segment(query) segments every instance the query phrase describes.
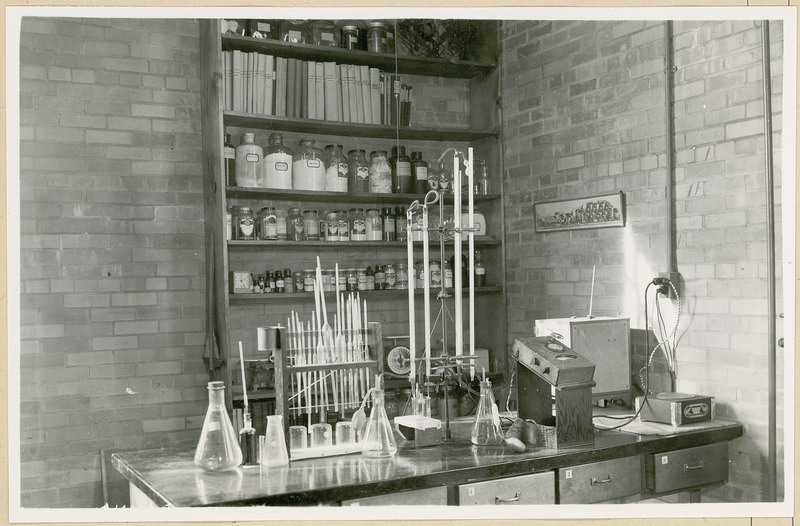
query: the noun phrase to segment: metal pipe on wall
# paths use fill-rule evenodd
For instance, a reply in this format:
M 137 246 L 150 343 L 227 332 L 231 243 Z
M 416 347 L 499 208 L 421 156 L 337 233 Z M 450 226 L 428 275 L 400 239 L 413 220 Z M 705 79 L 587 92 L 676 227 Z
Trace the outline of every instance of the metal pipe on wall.
M 673 154 L 673 133 L 672 76 L 674 68 L 672 57 L 672 21 L 666 20 L 664 30 L 665 78 L 664 87 L 666 116 L 665 120 L 666 184 L 666 223 L 667 239 L 666 244 L 667 270 L 671 273 L 677 272 L 677 253 L 674 193 Z
M 774 185 L 772 139 L 772 120 L 770 51 L 769 20 L 762 20 L 762 54 L 765 149 L 765 179 L 767 230 L 767 270 L 768 292 L 768 380 L 768 465 L 769 501 L 777 501 L 777 463 L 776 400 L 776 291 L 775 268 L 775 230 Z

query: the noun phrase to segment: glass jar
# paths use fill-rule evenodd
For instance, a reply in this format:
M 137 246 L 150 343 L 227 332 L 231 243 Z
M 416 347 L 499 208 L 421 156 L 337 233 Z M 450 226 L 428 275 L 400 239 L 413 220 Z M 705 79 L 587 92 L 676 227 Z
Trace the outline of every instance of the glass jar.
M 348 291 L 353 291 L 353 292 L 358 290 L 358 274 L 357 269 L 351 268 L 346 270 L 347 274 L 346 289 Z
M 280 26 L 280 40 L 285 42 L 300 43 L 309 43 L 311 39 L 308 33 L 308 26 L 305 20 L 282 20 Z
M 397 279 L 397 275 L 395 265 L 391 263 L 385 265 L 385 270 L 384 268 L 385 276 L 385 282 L 386 284 L 385 289 L 390 290 L 394 290 L 396 287 Z
M 262 186 L 266 188 L 285 189 L 292 189 L 292 151 L 283 144 L 283 138 L 281 133 L 272 133 L 269 138 L 269 144 L 264 150 L 264 180 Z
M 375 290 L 385 290 L 386 286 L 386 277 L 385 272 L 382 266 L 379 264 L 375 266 L 374 277 L 374 286 Z
M 280 34 L 280 24 L 279 20 L 269 19 L 252 19 L 248 21 L 247 36 L 260 39 L 278 40 Z
M 423 289 L 425 285 L 426 278 L 424 272 L 424 263 L 421 261 L 417 261 L 415 264 L 416 273 L 415 271 L 416 278 L 415 279 L 416 288 Z
M 291 208 L 288 210 L 287 221 L 287 239 L 291 241 L 303 241 L 306 239 L 304 227 L 304 220 L 300 210 L 300 208 Z
M 383 227 L 383 234 L 382 239 L 385 241 L 396 241 L 395 217 L 391 207 L 386 207 L 382 209 L 381 216 Z
M 290 269 L 285 269 L 283 274 L 284 274 L 285 293 L 295 293 L 295 286 L 293 274 Z
M 311 43 L 318 46 L 336 47 L 340 47 L 340 35 L 336 28 L 335 24 L 330 20 L 315 20 L 310 22 L 311 34 Z
M 357 290 L 360 291 L 369 290 L 367 287 L 367 281 L 366 268 L 356 268 L 357 274 Z
M 391 182 L 391 168 L 388 162 L 385 151 L 372 151 L 371 156 L 369 170 L 369 188 L 371 193 L 392 193 Z
M 350 210 L 350 224 L 351 228 L 350 233 L 350 241 L 366 241 L 366 217 L 363 208 L 356 208 Z
M 276 209 L 276 231 L 278 240 L 287 240 L 287 210 L 283 209 Z
M 340 44 L 342 48 L 353 50 L 362 50 L 359 35 L 359 28 L 355 25 L 343 25 L 341 28 L 341 37 Z
M 366 226 L 365 239 L 368 241 L 378 241 L 382 240 L 382 219 L 378 209 L 368 209 L 366 212 Z
M 259 229 L 259 238 L 263 240 L 277 240 L 277 221 L 274 207 L 265 207 L 260 210 L 258 219 Z
M 315 273 L 314 269 L 303 269 L 303 290 L 306 292 L 314 292 Z
M 400 146 L 399 151 L 395 157 L 394 153 L 396 147 L 393 147 L 393 156 L 394 162 L 389 161 L 392 169 L 392 189 L 394 193 L 399 193 L 404 194 L 413 192 L 415 183 L 412 179 L 410 158 L 406 154 L 404 146 Z
M 397 264 L 396 277 L 396 289 L 408 289 L 409 283 L 409 277 L 407 265 L 406 263 L 401 262 Z
M 348 181 L 350 193 L 367 193 L 370 191 L 369 168 L 369 163 L 367 162 L 364 150 L 350 150 L 348 153 Z
M 325 190 L 331 192 L 348 192 L 348 163 L 342 151 L 342 146 L 334 144 L 326 146 L 325 151 Z
M 320 241 L 319 226 L 319 219 L 317 210 L 307 210 L 303 212 L 304 228 L 307 241 Z
M 252 211 L 249 207 L 239 207 L 237 212 L 236 227 L 236 240 L 255 240 L 256 236 L 256 228 L 254 215 Z
M 325 237 L 326 241 L 333 242 L 339 241 L 339 234 L 338 213 L 335 211 L 329 211 L 326 215 L 326 230 Z
M 322 270 L 323 278 L 323 292 L 334 292 L 335 290 L 336 281 L 335 270 Z
M 407 229 L 407 218 L 406 211 L 404 207 L 396 207 L 395 212 L 395 223 L 396 239 L 402 241 L 406 241 L 408 232 Z
M 226 240 L 230 241 L 234 239 L 233 234 L 233 207 L 229 206 L 226 210 Z
M 336 279 L 338 279 L 338 291 L 347 291 L 348 273 L 349 269 L 340 268 L 338 278 L 335 274 L 335 268 L 334 271 L 334 280 L 333 282 L 334 286 L 334 290 L 336 290 Z
M 263 149 L 254 143 L 254 133 L 244 133 L 241 137 L 241 144 L 236 148 L 235 165 L 235 169 L 236 185 L 240 187 L 258 187 L 258 173 L 263 157 Z
M 374 272 L 371 266 L 368 266 L 365 272 L 365 277 L 366 281 L 365 286 L 365 290 L 374 290 L 376 289 Z
M 439 261 L 431 261 L 429 266 L 430 276 L 430 288 L 440 288 L 442 284 L 441 269 Z
M 297 271 L 293 273 L 295 290 L 298 292 L 303 292 L 305 289 L 304 272 Z
M 427 193 L 428 189 L 428 164 L 422 158 L 421 152 L 414 152 L 412 155 L 411 167 L 412 165 L 412 179 L 414 183 L 414 192 L 421 194 Z
M 444 287 L 447 289 L 454 288 L 453 273 L 453 267 L 451 261 L 445 261 Z
M 325 187 L 325 178 L 324 153 L 321 149 L 314 147 L 314 139 L 301 139 L 300 143 L 300 147 L 294 157 L 293 166 L 293 172 L 292 176 L 294 189 L 299 190 L 320 191 L 324 191 Z
M 367 36 L 367 50 L 371 52 L 385 53 L 386 25 L 381 21 L 372 21 L 368 23 Z
M 285 283 L 283 271 L 279 270 L 274 274 L 275 284 L 275 292 L 280 293 L 285 293 Z
M 350 241 L 350 225 L 348 216 L 347 211 L 343 210 L 337 210 L 338 228 L 338 241 Z

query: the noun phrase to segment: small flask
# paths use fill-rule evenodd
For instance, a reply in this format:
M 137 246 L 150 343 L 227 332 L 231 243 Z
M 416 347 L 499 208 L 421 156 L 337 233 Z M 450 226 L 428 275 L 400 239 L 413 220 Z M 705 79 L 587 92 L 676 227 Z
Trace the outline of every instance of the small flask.
M 284 269 L 284 277 L 285 293 L 294 293 L 295 289 L 294 278 L 291 270 L 287 268 L 288 269 Z
M 385 290 L 386 286 L 386 275 L 384 270 L 381 265 L 376 265 L 375 268 L 374 280 L 375 286 L 375 290 Z
M 287 465 L 289 461 L 284 432 L 283 419 L 283 415 L 268 415 L 264 445 L 260 457 L 261 464 L 265 466 L 278 466 Z
M 235 161 L 235 167 L 236 185 L 240 187 L 258 187 L 258 173 L 263 157 L 263 149 L 254 143 L 255 134 L 251 133 L 244 133 L 241 138 L 241 144 L 236 148 Z
M 228 186 L 236 186 L 235 171 L 236 147 L 231 142 L 231 135 L 226 132 L 223 150 L 225 177 L 225 184 Z
M 492 390 L 490 381 L 484 378 L 480 383 L 480 397 L 471 432 L 471 442 L 476 445 L 496 445 L 501 443 L 503 435 L 500 426 L 499 414 Z
M 384 391 L 379 389 L 372 390 L 372 408 L 362 440 L 362 454 L 367 457 L 376 458 L 382 458 L 394 456 L 397 452 L 397 447 L 392 426 L 386 413 L 384 405 Z
M 474 267 L 475 279 L 474 287 L 485 287 L 485 275 L 486 271 L 481 261 L 481 255 L 480 251 L 476 250 L 475 253 Z
M 222 471 L 235 468 L 242 463 L 242 453 L 232 424 L 225 407 L 224 381 L 213 381 L 208 383 L 209 404 L 194 457 L 194 463 L 205 470 L 212 471 Z
M 275 285 L 277 293 L 285 293 L 285 282 L 283 272 L 279 269 L 275 274 Z

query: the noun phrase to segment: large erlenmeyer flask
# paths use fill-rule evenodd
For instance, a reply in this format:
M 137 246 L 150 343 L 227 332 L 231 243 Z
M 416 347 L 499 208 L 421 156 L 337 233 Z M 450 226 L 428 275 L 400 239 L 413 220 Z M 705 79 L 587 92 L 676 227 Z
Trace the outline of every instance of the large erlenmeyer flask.
M 209 404 L 193 462 L 202 468 L 211 471 L 222 471 L 238 467 L 242 461 L 242 453 L 230 419 L 225 408 L 224 382 L 218 381 L 208 382 Z
M 384 391 L 376 389 L 372 391 L 372 399 L 373 405 L 362 441 L 362 452 L 364 456 L 375 458 L 390 457 L 396 454 L 397 447 L 392 428 L 384 407 Z

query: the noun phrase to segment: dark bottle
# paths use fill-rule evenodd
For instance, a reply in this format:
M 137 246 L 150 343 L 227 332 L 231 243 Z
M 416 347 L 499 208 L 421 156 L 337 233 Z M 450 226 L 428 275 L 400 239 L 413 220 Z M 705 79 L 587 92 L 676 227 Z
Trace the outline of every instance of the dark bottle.
M 396 235 L 395 218 L 391 207 L 386 207 L 382 209 L 381 215 L 383 226 L 383 241 L 396 241 L 397 237 Z
M 397 180 L 396 171 L 396 163 L 398 155 L 398 147 L 393 145 L 391 152 L 391 156 L 387 159 L 391 170 L 391 188 L 393 193 L 397 193 L 399 192 L 398 188 L 399 184 Z
M 402 241 L 406 241 L 408 232 L 407 231 L 407 218 L 406 211 L 404 207 L 396 207 L 395 212 L 395 223 L 396 239 Z
M 385 290 L 386 286 L 386 276 L 384 268 L 380 265 L 376 265 L 375 268 L 374 278 L 375 282 L 375 290 Z
M 411 159 L 406 155 L 404 146 L 399 146 L 399 153 L 395 155 L 397 148 L 393 148 L 393 153 L 394 163 L 390 158 L 390 164 L 392 167 L 393 192 L 405 194 L 413 192 L 415 184 L 412 180 L 411 167 Z
M 476 250 L 475 253 L 474 267 L 475 277 L 475 287 L 485 287 L 485 269 L 481 261 L 481 252 Z
M 366 290 L 375 290 L 375 279 L 374 272 L 371 266 L 368 266 L 366 270 Z
M 291 269 L 287 268 L 288 269 L 284 269 L 284 275 L 285 293 L 295 293 L 295 288 L 293 275 Z
M 235 167 L 236 147 L 231 142 L 231 135 L 227 133 L 225 135 L 225 140 L 223 150 L 225 176 L 225 184 L 228 186 L 235 186 Z
M 279 269 L 275 274 L 275 287 L 277 293 L 285 293 L 285 284 L 283 272 Z
M 267 290 L 264 292 L 274 293 L 276 290 L 275 278 L 273 273 L 271 272 L 267 272 Z
M 414 192 L 422 194 L 427 193 L 428 189 L 428 165 L 422 158 L 421 152 L 413 152 L 411 163 L 414 186 Z
M 265 277 L 264 275 L 259 275 L 258 277 L 257 284 L 255 287 L 255 292 L 261 293 L 268 292 L 268 290 L 265 290 L 266 286 L 266 282 Z

